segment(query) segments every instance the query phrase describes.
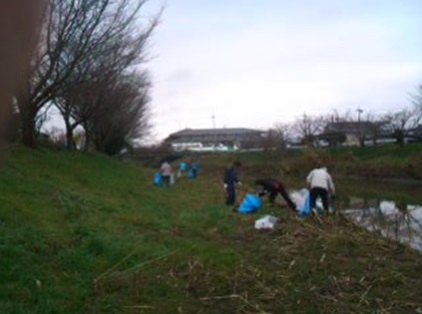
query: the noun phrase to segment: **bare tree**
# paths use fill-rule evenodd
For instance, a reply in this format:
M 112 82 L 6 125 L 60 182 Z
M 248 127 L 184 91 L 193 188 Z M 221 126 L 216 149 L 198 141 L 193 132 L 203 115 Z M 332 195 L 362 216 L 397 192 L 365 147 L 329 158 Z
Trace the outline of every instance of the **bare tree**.
M 133 31 L 136 19 L 146 0 L 139 0 L 135 1 L 125 0 L 49 0 L 48 11 L 41 43 L 38 52 L 33 58 L 33 71 L 32 78 L 18 94 L 18 103 L 22 120 L 23 143 L 32 147 L 36 146 L 35 137 L 35 122 L 37 114 L 45 105 L 53 100 L 67 80 L 71 78 L 77 68 L 84 64 L 87 71 L 93 61 L 94 52 L 101 50 L 105 43 L 118 39 L 123 34 L 134 35 Z M 158 20 L 154 19 L 138 37 L 132 40 L 140 39 L 144 36 L 149 37 Z
M 297 119 L 293 126 L 294 131 L 299 135 L 303 143 L 307 146 L 313 147 L 317 139 L 318 134 L 322 131 L 324 124 L 324 119 L 321 117 L 314 117 L 304 114 L 301 118 Z
M 292 136 L 292 125 L 287 123 L 283 123 L 279 122 L 274 125 L 273 129 L 278 139 L 280 147 L 280 149 L 285 149 L 289 140 Z
M 417 121 L 420 122 L 422 119 L 422 85 L 419 85 L 416 89 L 416 91 L 410 95 L 412 104 L 413 104 L 414 109 L 414 113 L 415 113 Z
M 138 139 L 146 135 L 149 129 L 148 117 L 149 89 L 150 85 L 148 76 L 144 73 L 133 73 L 121 77 L 112 84 L 108 84 L 105 88 L 101 88 L 101 93 L 99 106 L 93 115 L 84 122 L 85 131 L 87 138 L 92 139 L 95 146 L 98 151 L 113 155 L 117 153 L 125 146 L 130 146 L 132 140 Z
M 62 98 L 56 104 L 60 111 L 64 119 L 67 131 L 68 147 L 72 147 L 74 129 L 80 125 L 84 125 L 101 107 L 103 100 L 104 92 L 101 88 L 107 88 L 111 85 L 132 67 L 145 61 L 146 57 L 146 45 L 157 23 L 159 15 L 154 18 L 149 26 L 144 30 L 139 29 L 131 25 L 136 22 L 135 15 L 130 15 L 128 21 L 120 21 L 129 27 L 122 28 L 121 33 L 117 36 L 105 39 L 102 45 L 98 47 L 91 54 L 91 58 L 87 58 L 76 67 L 74 72 L 60 90 Z M 91 133 L 87 132 L 87 142 L 90 142 Z
M 265 138 L 263 138 L 264 143 L 263 144 L 264 148 L 267 150 L 272 150 L 281 151 L 285 149 L 287 144 L 288 139 L 291 131 L 291 126 L 287 124 L 283 123 L 276 123 L 272 128 L 267 131 Z
M 360 146 L 364 146 L 366 141 L 370 139 L 376 145 L 378 140 L 382 134 L 381 129 L 383 122 L 378 115 L 370 113 L 366 113 L 365 116 L 361 117 L 363 111 L 359 109 L 359 116 L 357 122 L 353 117 L 351 111 L 340 112 L 335 109 L 333 112 L 323 117 L 323 132 L 319 138 L 327 142 L 332 147 L 336 147 L 344 143 L 349 139 L 353 139 L 358 141 Z
M 397 144 L 399 144 L 402 148 L 405 144 L 405 139 L 409 132 L 411 130 L 417 126 L 419 121 L 418 115 L 416 114 L 414 109 L 405 108 L 396 112 L 390 113 L 384 116 L 384 121 L 386 121 L 385 126 L 386 131 L 390 133 L 392 137 L 396 139 Z
M 318 138 L 323 141 L 327 142 L 330 147 L 337 147 L 346 141 L 346 134 L 342 129 L 337 127 L 339 124 L 347 122 L 350 116 L 350 112 L 342 113 L 337 110 L 333 110 L 332 112 L 320 118 L 321 122 L 321 132 Z
M 364 121 L 366 121 L 368 127 L 367 134 L 372 141 L 374 146 L 378 145 L 378 141 L 385 135 L 383 131 L 388 122 L 384 120 L 385 119 L 381 116 L 373 113 L 367 113 L 365 116 Z
M 324 119 L 327 124 L 330 123 L 335 123 L 352 121 L 353 120 L 351 111 L 349 110 L 342 112 L 336 109 L 333 109 L 332 112 L 323 117 L 325 118 Z
M 74 72 L 69 78 L 61 87 L 55 102 L 57 107 L 62 115 L 66 125 L 67 143 L 68 148 L 72 148 L 73 136 L 74 129 L 83 124 L 93 115 L 99 110 L 102 102 L 103 88 L 107 88 L 111 85 L 132 67 L 144 61 L 145 53 L 145 46 L 150 34 L 150 29 L 147 34 L 143 33 L 134 35 L 129 33 L 122 32 L 120 36 L 104 42 L 104 44 L 91 54 L 91 60 L 87 59 L 76 67 Z

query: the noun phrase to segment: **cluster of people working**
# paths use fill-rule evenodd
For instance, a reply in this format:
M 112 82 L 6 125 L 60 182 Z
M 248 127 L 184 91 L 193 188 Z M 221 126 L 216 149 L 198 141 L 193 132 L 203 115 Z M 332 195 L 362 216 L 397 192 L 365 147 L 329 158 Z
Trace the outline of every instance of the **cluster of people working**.
M 311 171 L 306 179 L 307 185 L 309 192 L 305 201 L 300 204 L 289 195 L 285 186 L 281 181 L 273 178 L 259 179 L 255 180 L 256 192 L 247 194 L 243 199 L 239 200 L 237 196 L 237 191 L 242 185 L 240 178 L 242 163 L 239 161 L 235 161 L 230 168 L 225 171 L 223 180 L 224 184 L 225 198 L 225 204 L 232 207 L 234 211 L 245 213 L 253 213 L 260 209 L 263 205 L 263 199 L 268 196 L 268 201 L 272 204 L 276 201 L 277 197 L 281 197 L 292 211 L 296 212 L 302 215 L 304 210 L 308 213 L 324 211 L 328 213 L 332 207 L 332 201 L 335 197 L 335 187 L 331 176 L 326 167 L 319 167 Z M 164 160 L 161 165 L 160 170 L 156 175 L 155 184 L 165 188 L 169 188 L 175 184 L 177 178 L 185 176 L 192 180 L 197 179 L 200 166 L 198 160 L 190 157 L 185 161 L 180 163 L 179 168 L 175 170 L 168 160 Z M 317 205 L 317 199 L 320 199 L 322 206 L 321 210 Z
M 236 160 L 230 168 L 226 170 L 223 181 L 226 194 L 226 205 L 230 206 L 234 206 L 234 210 L 238 211 L 242 211 L 242 204 L 248 202 L 250 212 L 260 209 L 255 207 L 262 207 L 262 202 L 258 200 L 268 196 L 269 202 L 273 204 L 278 196 L 282 197 L 290 209 L 296 212 L 300 212 L 302 208 L 298 208 L 298 204 L 293 201 L 287 191 L 284 185 L 281 181 L 272 178 L 264 179 L 259 179 L 254 182 L 257 187 L 254 199 L 250 194 L 242 201 L 238 203 L 236 192 L 237 187 L 241 186 L 240 173 L 242 166 L 241 162 Z M 307 177 L 306 181 L 309 189 L 309 196 L 307 199 L 306 208 L 313 212 L 317 209 L 317 200 L 321 199 L 323 210 L 328 213 L 330 206 L 330 200 L 335 199 L 335 187 L 331 176 L 326 167 L 320 167 L 311 171 Z
M 191 180 L 195 180 L 197 179 L 200 168 L 199 160 L 189 157 L 185 162 L 181 162 L 179 167 L 176 171 L 166 158 L 161 164 L 160 171 L 156 173 L 155 178 L 155 185 L 169 189 L 176 183 L 176 178 L 180 178 L 186 176 Z

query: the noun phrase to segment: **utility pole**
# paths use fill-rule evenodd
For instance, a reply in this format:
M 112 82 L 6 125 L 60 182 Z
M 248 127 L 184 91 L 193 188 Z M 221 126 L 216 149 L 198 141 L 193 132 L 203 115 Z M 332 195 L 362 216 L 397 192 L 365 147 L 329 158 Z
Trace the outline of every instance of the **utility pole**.
M 359 141 L 362 148 L 364 145 L 365 137 L 365 133 L 364 135 L 362 130 L 361 123 L 361 115 L 363 112 L 363 111 L 359 106 L 357 110 L 358 114 L 358 133 Z
M 363 112 L 364 111 L 360 108 L 357 109 L 358 115 L 358 120 L 359 124 L 361 120 L 361 115 Z
M 217 143 L 216 125 L 216 118 L 214 113 L 211 118 L 212 118 L 213 129 L 214 133 L 213 140 L 213 149 L 215 152 Z

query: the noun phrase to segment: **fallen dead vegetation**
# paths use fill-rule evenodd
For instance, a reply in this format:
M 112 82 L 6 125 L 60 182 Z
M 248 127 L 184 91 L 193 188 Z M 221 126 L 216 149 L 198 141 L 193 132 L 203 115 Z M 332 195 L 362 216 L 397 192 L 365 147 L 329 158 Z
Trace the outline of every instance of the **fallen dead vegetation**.
M 341 215 L 303 221 L 286 212 L 278 229 L 270 232 L 257 232 L 251 228 L 246 228 L 241 231 L 227 236 L 215 232 L 204 234 L 204 240 L 229 249 L 238 257 L 238 263 L 233 267 L 226 268 L 219 265 L 217 256 L 206 259 L 204 257 L 174 253 L 140 269 L 135 269 L 134 273 L 122 272 L 125 284 L 117 286 L 133 294 L 135 290 L 140 299 L 149 284 L 159 284 L 165 291 L 175 289 L 166 300 L 158 304 L 152 304 L 145 307 L 126 307 L 127 311 L 131 310 L 135 313 L 162 313 L 173 307 L 180 313 L 306 313 L 310 312 L 333 313 L 407 313 L 414 312 L 422 306 L 421 292 L 422 286 L 420 274 L 422 270 L 421 255 L 404 246 L 373 235 L 355 226 Z M 112 285 L 112 281 L 117 279 L 103 278 L 102 288 Z M 178 232 L 179 240 L 183 238 L 183 233 Z M 151 278 L 157 279 L 152 283 Z

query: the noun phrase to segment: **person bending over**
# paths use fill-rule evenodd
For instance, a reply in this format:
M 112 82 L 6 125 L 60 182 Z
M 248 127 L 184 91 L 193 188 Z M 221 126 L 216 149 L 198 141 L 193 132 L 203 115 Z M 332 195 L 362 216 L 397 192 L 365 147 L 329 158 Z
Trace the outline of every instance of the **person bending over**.
M 312 170 L 309 174 L 307 178 L 307 182 L 310 189 L 310 205 L 311 209 L 315 209 L 316 203 L 317 198 L 321 198 L 323 205 L 324 210 L 329 213 L 329 197 L 334 198 L 335 194 L 335 187 L 331 175 L 328 173 L 327 168 L 323 167 Z
M 260 179 L 255 181 L 256 185 L 260 187 L 259 195 L 265 195 L 265 194 L 269 195 L 269 200 L 272 204 L 273 203 L 278 195 L 281 195 L 286 202 L 289 207 L 293 210 L 296 210 L 296 205 L 290 198 L 283 184 L 279 181 L 275 179 Z

